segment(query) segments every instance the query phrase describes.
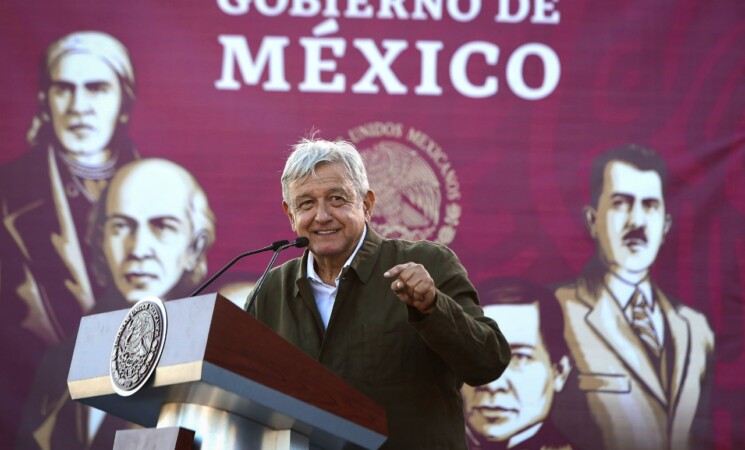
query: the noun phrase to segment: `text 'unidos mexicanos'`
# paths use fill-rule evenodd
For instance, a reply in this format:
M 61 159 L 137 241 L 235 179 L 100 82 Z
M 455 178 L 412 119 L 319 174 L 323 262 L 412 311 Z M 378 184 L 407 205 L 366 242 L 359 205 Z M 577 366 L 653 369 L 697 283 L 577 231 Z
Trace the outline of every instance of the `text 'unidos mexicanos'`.
M 413 91 L 415 95 L 438 96 L 443 94 L 442 81 L 438 79 L 438 68 L 445 65 L 450 84 L 454 91 L 466 97 L 483 98 L 497 95 L 502 81 L 513 94 L 525 100 L 541 100 L 555 91 L 561 77 L 561 65 L 557 53 L 546 43 L 528 42 L 506 52 L 488 39 L 448 45 L 446 41 L 425 39 L 412 41 L 397 39 L 347 38 L 329 35 L 338 31 L 337 17 L 357 19 L 442 20 L 444 13 L 457 22 L 470 22 L 482 12 L 482 0 L 401 0 L 379 0 L 375 6 L 367 0 L 346 0 L 344 9 L 340 9 L 340 0 L 217 0 L 220 9 L 231 16 L 249 14 L 252 5 L 258 14 L 266 16 L 289 15 L 299 17 L 319 17 L 327 19 L 313 29 L 313 36 L 299 37 L 294 43 L 289 36 L 263 36 L 261 40 L 249 41 L 246 36 L 231 34 L 218 35 L 218 40 L 222 47 L 221 77 L 213 83 L 218 90 L 238 90 L 244 85 L 260 85 L 264 91 L 291 91 L 293 87 L 286 78 L 286 52 L 299 45 L 303 55 L 303 77 L 295 87 L 301 92 L 403 95 Z M 554 0 L 496 0 L 498 10 L 494 17 L 495 22 L 510 23 L 527 22 L 538 25 L 557 25 L 561 19 Z M 339 61 L 348 57 L 364 59 L 368 69 L 358 78 L 349 81 L 348 75 L 339 70 Z M 393 68 L 394 61 L 405 60 L 404 67 L 418 67 L 419 76 L 415 83 L 405 84 Z M 542 77 L 529 83 L 524 76 L 527 61 L 542 66 Z

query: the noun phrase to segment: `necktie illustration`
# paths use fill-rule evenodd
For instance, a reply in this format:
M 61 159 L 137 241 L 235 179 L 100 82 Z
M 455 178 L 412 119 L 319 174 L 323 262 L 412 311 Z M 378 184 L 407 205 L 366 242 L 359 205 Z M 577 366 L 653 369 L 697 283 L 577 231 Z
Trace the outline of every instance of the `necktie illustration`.
M 652 315 L 651 306 L 642 293 L 637 289 L 632 298 L 632 326 L 640 338 L 644 343 L 655 358 L 659 358 L 661 349 L 653 323 L 651 319 Z

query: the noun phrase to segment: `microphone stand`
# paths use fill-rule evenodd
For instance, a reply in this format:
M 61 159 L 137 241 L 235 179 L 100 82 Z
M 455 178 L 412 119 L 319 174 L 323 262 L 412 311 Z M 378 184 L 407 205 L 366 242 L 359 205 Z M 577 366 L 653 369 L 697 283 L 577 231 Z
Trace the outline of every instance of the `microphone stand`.
M 275 250 L 275 254 L 272 260 L 273 262 L 276 257 L 277 253 L 288 246 L 292 245 L 288 240 L 274 241 L 271 245 L 259 249 L 246 252 L 239 255 L 232 260 L 190 294 L 189 297 L 193 297 L 197 295 L 214 281 L 237 261 L 247 256 L 271 250 Z
M 256 299 L 257 295 L 276 259 L 281 251 L 291 247 L 296 247 L 301 248 L 307 246 L 309 242 L 308 238 L 304 237 L 300 237 L 293 242 L 285 244 L 276 249 L 271 259 L 264 272 L 251 293 L 251 297 L 244 307 L 244 311 L 250 313 Z

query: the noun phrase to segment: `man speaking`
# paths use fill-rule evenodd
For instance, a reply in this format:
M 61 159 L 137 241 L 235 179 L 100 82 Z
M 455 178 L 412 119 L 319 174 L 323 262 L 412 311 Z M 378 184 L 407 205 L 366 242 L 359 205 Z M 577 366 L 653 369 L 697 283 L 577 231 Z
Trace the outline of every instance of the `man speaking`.
M 460 388 L 462 384 L 479 385 L 495 380 L 510 363 L 510 348 L 494 320 L 484 317 L 476 291 L 455 254 L 444 246 L 430 242 L 381 238 L 369 225 L 375 200 L 361 157 L 355 148 L 347 142 L 303 139 L 288 158 L 282 175 L 283 207 L 294 232 L 309 239 L 308 249 L 301 258 L 296 258 L 271 271 L 257 296 L 255 313 L 258 319 L 383 406 L 387 413 L 389 437 L 382 448 L 408 450 L 467 449 Z

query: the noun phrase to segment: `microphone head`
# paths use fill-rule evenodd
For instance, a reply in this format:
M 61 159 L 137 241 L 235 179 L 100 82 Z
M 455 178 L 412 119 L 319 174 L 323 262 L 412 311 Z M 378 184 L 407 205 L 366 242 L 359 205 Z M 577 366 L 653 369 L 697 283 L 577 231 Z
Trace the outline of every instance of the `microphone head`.
M 304 237 L 299 237 L 291 244 L 298 248 L 303 248 L 309 245 L 309 240 L 308 238 L 303 236 Z
M 291 244 L 290 241 L 286 240 L 279 240 L 281 241 L 276 241 L 271 244 L 272 251 L 276 251 Z

